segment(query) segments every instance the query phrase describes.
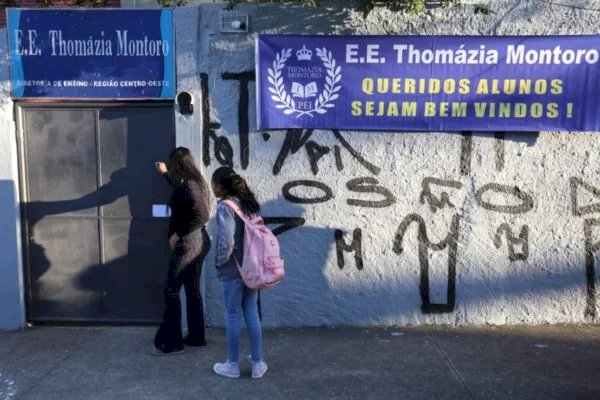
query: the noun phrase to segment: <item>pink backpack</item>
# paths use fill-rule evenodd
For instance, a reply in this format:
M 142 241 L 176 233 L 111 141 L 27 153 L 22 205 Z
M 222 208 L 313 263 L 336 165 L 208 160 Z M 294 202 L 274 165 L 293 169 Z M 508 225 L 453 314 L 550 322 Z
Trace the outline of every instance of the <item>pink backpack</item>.
M 278 241 L 276 237 L 268 227 L 264 225 L 263 219 L 257 214 L 251 218 L 246 216 L 235 201 L 229 200 L 223 200 L 240 218 L 244 223 L 244 237 L 243 260 L 241 265 L 236 261 L 242 279 L 248 288 L 258 290 L 271 287 L 277 284 L 283 280 L 285 275 L 284 266 L 284 262 L 280 255 L 280 249 Z

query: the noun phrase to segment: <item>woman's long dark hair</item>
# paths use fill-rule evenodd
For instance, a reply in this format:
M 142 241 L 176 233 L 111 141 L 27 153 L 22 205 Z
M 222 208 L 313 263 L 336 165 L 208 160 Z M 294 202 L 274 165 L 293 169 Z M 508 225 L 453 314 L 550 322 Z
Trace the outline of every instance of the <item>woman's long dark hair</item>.
M 182 184 L 187 181 L 193 181 L 205 187 L 205 181 L 200 172 L 196 166 L 193 156 L 190 150 L 184 147 L 178 147 L 172 151 L 169 158 L 168 167 L 169 175 L 172 181 L 177 184 Z
M 211 180 L 213 184 L 217 184 L 222 186 L 225 195 L 239 198 L 241 210 L 247 215 L 256 214 L 260 211 L 260 205 L 256 199 L 255 196 L 248 186 L 246 181 L 231 168 L 229 167 L 219 167 L 213 174 Z

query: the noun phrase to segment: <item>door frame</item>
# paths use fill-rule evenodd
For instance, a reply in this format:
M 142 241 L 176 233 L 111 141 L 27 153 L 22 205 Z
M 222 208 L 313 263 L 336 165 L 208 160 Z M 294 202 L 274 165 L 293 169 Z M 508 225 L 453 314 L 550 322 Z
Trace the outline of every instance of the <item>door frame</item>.
M 54 100 L 31 100 L 29 101 L 14 101 L 14 111 L 17 139 L 18 182 L 21 235 L 21 255 L 22 259 L 25 311 L 25 321 L 28 326 L 35 325 L 111 325 L 115 326 L 132 325 L 155 325 L 144 321 L 122 322 L 110 320 L 102 321 L 95 321 L 70 319 L 66 322 L 53 319 L 32 321 L 30 313 L 30 308 L 33 296 L 32 291 L 30 267 L 31 266 L 30 257 L 28 218 L 26 205 L 29 201 L 29 181 L 28 177 L 26 144 L 27 136 L 24 131 L 24 110 L 29 109 L 41 110 L 76 109 L 88 110 L 98 112 L 104 109 L 117 109 L 121 110 L 132 109 L 164 108 L 168 106 L 175 112 L 175 100 L 112 102 L 89 102 Z M 176 144 L 176 118 L 173 118 L 173 130 Z M 97 154 L 101 150 L 96 146 Z M 98 232 L 102 241 L 102 232 Z M 95 124 L 99 123 L 96 118 Z M 103 249 L 99 250 L 103 253 Z

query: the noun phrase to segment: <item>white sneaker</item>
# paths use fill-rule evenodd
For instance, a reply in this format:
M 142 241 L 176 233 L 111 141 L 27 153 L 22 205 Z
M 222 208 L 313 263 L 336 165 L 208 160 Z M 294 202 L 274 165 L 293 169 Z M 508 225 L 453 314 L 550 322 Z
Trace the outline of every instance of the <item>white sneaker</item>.
M 240 378 L 240 373 L 239 364 L 234 362 L 228 361 L 224 363 L 215 363 L 213 367 L 213 371 L 218 375 L 230 378 Z
M 252 362 L 251 364 L 252 376 L 253 379 L 259 379 L 263 377 L 266 372 L 267 372 L 268 368 L 267 364 L 263 361 L 258 361 L 260 362 Z

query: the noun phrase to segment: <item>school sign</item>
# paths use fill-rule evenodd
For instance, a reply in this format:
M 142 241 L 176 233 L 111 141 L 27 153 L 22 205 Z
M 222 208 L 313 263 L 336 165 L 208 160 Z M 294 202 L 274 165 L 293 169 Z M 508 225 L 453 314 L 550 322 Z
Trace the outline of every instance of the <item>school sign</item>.
M 467 131 L 600 131 L 600 36 L 488 37 L 466 36 L 339 36 L 260 35 L 256 42 L 258 129 L 307 128 L 369 130 Z
M 143 10 L 71 9 L 67 10 L 9 9 L 7 13 L 12 92 L 13 98 L 128 99 L 150 99 L 173 98 L 175 91 L 175 49 L 173 37 L 173 21 L 172 10 Z

